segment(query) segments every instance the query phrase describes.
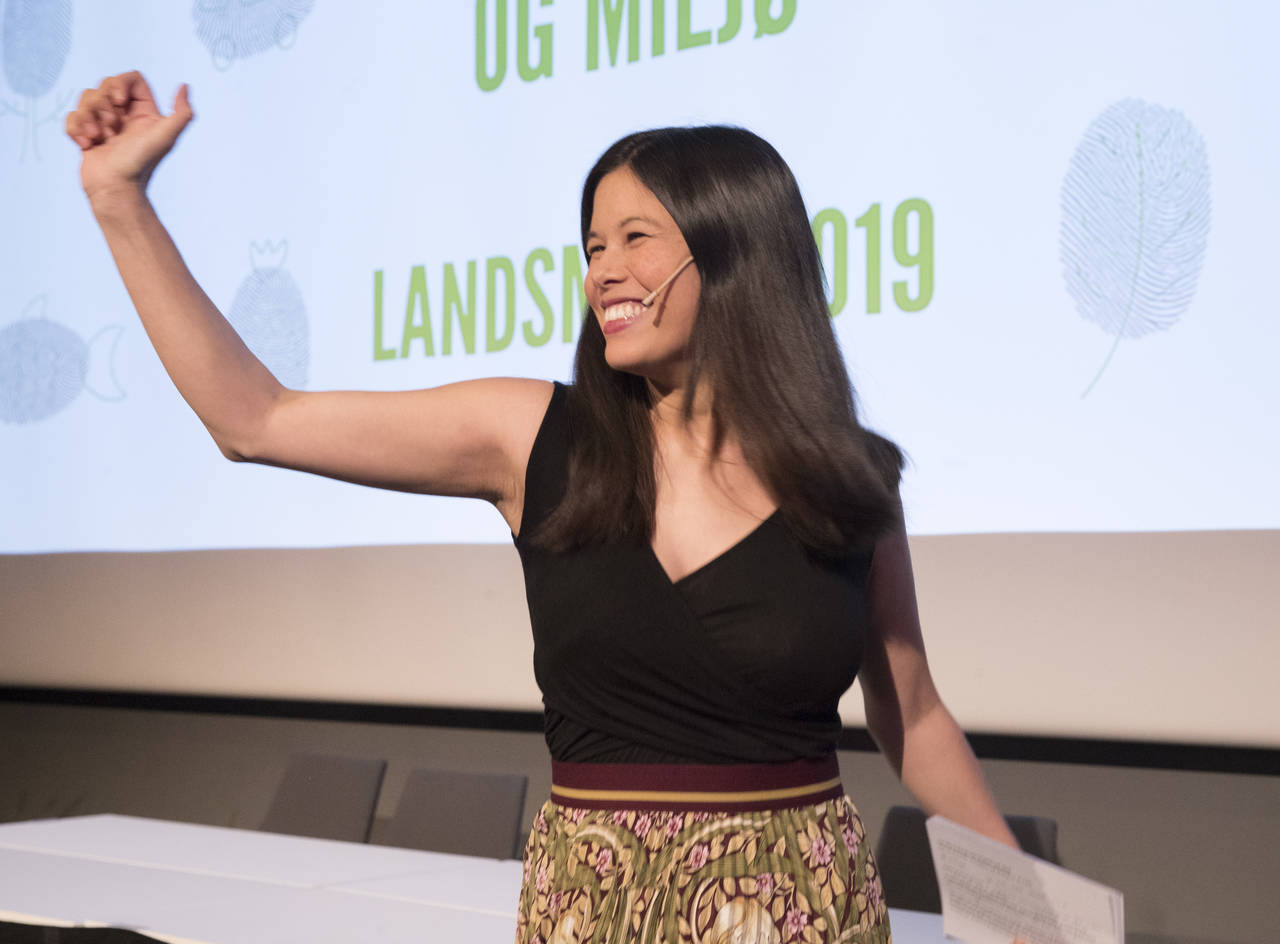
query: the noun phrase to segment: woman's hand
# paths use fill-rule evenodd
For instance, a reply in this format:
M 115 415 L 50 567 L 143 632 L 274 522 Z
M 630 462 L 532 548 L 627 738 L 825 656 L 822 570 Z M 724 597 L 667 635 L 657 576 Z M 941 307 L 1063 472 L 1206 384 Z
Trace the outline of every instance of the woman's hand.
M 66 117 L 66 133 L 82 150 L 81 180 L 92 205 L 116 195 L 136 196 L 143 193 L 156 166 L 169 151 L 193 116 L 185 83 L 178 91 L 171 114 L 165 116 L 160 113 L 150 89 L 140 73 L 134 71 L 105 79 L 97 89 L 88 89 L 82 94 L 77 108 Z

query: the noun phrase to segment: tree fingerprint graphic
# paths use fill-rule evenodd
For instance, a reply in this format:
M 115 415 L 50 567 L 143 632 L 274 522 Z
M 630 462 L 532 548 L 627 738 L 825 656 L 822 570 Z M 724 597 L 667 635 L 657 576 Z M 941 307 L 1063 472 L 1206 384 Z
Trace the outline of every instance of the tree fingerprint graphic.
M 28 150 L 39 160 L 37 131 L 41 126 L 61 116 L 72 94 L 69 89 L 41 118 L 39 100 L 50 93 L 62 71 L 70 48 L 71 38 L 72 0 L 3 0 L 3 13 L 0 17 L 0 56 L 7 85 L 21 98 L 18 104 L 0 99 L 0 116 L 15 115 L 24 122 L 20 160 L 25 160 Z
M 1060 247 L 1065 283 L 1079 314 L 1116 338 L 1099 370 L 1082 395 L 1087 396 L 1109 364 L 1121 340 L 1168 329 L 1184 314 L 1194 297 L 1208 241 L 1211 205 L 1209 168 L 1203 137 L 1179 111 L 1127 98 L 1108 107 L 1089 126 L 1074 153 L 1062 186 Z
M 225 70 L 234 62 L 276 46 L 287 49 L 296 41 L 298 26 L 311 10 L 314 0 L 196 0 L 193 11 L 197 36 L 209 50 L 218 69 Z
M 114 359 L 122 329 L 113 325 L 101 330 L 87 342 L 71 329 L 44 316 L 48 297 L 40 294 L 29 303 L 18 320 L 0 330 L 0 422 L 23 424 L 43 420 L 63 410 L 85 390 L 104 401 L 117 401 L 126 397 L 114 374 Z M 109 372 L 101 381 L 107 390 L 97 390 L 88 381 L 91 354 L 109 339 L 110 349 L 103 355 Z
M 309 363 L 309 329 L 305 306 L 297 285 L 283 266 L 287 253 L 287 241 L 251 243 L 250 254 L 253 271 L 238 287 L 227 318 L 247 346 L 284 386 L 299 390 L 306 386 Z

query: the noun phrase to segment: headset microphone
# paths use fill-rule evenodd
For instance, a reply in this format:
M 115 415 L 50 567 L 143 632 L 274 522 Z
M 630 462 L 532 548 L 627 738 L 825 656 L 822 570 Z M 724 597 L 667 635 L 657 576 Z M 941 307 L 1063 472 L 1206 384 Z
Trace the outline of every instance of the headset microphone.
M 693 262 L 693 258 L 691 254 L 682 262 L 674 272 L 655 289 L 641 301 L 643 307 L 647 308 L 652 306 L 660 292 L 670 284 L 689 264 Z

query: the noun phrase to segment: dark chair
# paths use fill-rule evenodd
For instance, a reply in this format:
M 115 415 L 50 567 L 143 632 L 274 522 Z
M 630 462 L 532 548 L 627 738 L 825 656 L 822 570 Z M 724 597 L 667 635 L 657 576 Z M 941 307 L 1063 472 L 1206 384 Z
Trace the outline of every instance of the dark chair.
M 926 816 L 921 809 L 905 806 L 894 806 L 887 812 L 876 848 L 876 855 L 886 902 L 892 907 L 925 912 L 941 913 L 940 895 L 925 826 Z M 1034 816 L 1007 816 L 1006 821 L 1023 851 L 1054 864 L 1061 865 L 1057 845 L 1057 822 L 1052 819 Z
M 387 845 L 441 852 L 454 853 L 501 859 L 519 858 L 521 850 L 520 830 L 528 779 L 522 775 L 464 772 L 417 768 L 410 772 L 399 805 L 381 841 Z
M 292 756 L 260 829 L 276 833 L 359 842 L 367 841 L 386 765 L 385 760 L 301 753 Z

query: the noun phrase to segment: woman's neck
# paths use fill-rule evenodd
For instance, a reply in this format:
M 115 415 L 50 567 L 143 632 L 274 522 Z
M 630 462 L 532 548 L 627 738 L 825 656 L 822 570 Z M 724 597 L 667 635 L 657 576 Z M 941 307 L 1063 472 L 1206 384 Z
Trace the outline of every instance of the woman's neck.
M 689 386 L 685 383 L 665 384 L 646 378 L 646 384 L 648 388 L 651 412 L 657 421 L 680 426 L 709 424 L 711 416 L 711 393 L 707 382 L 700 383 L 694 393 L 694 398 L 687 420 L 685 413 L 689 396 Z
M 664 388 L 650 380 L 648 384 L 651 404 L 650 414 L 653 419 L 655 434 L 661 443 L 676 446 L 683 453 L 701 455 L 708 459 L 715 458 L 712 454 L 713 432 L 712 395 L 709 386 L 704 381 L 695 392 L 692 407 L 686 417 L 688 388 L 684 386 Z

